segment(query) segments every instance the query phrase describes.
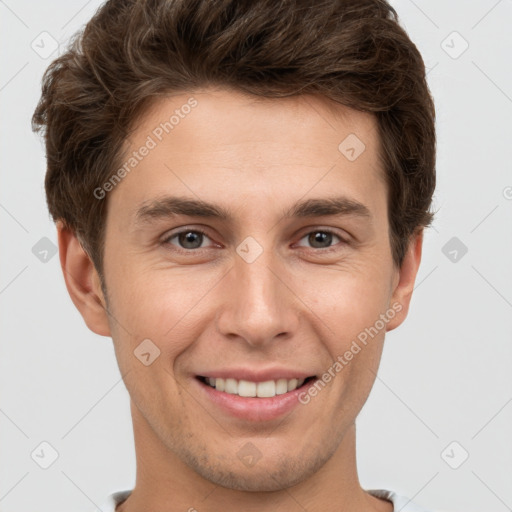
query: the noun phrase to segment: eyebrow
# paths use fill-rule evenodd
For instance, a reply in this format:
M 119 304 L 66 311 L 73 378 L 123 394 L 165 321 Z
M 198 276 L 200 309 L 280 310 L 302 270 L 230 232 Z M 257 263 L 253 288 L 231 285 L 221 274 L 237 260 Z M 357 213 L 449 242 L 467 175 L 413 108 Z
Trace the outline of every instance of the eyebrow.
M 184 198 L 173 196 L 166 196 L 144 202 L 135 214 L 135 225 L 143 225 L 156 220 L 168 218 L 179 215 L 207 218 L 214 218 L 226 221 L 232 221 L 233 217 L 229 210 L 222 206 L 196 199 Z M 371 218 L 370 210 L 364 204 L 340 195 L 339 197 L 309 199 L 297 202 L 282 214 L 284 218 L 306 218 L 333 215 L 348 215 Z

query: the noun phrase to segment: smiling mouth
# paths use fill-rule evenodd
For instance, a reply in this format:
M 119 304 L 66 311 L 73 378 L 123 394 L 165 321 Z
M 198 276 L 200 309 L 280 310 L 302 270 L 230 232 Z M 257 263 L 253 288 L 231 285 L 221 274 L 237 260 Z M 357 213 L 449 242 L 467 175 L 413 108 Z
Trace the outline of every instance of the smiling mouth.
M 218 391 L 243 397 L 253 397 L 268 398 L 287 393 L 295 390 L 304 386 L 311 381 L 317 379 L 316 375 L 303 379 L 296 379 L 298 378 L 270 380 L 262 382 L 255 382 L 230 378 L 225 379 L 200 376 L 196 378 L 206 385 L 210 386 Z

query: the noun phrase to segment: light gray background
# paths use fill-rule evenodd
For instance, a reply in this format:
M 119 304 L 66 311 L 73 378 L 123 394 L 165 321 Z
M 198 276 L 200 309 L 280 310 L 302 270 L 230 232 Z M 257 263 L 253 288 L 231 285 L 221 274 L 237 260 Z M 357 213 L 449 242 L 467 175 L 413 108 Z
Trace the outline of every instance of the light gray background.
M 424 57 L 438 115 L 438 184 L 434 205 L 439 211 L 433 228 L 425 235 L 424 254 L 409 318 L 401 328 L 388 334 L 378 379 L 358 422 L 358 457 L 361 481 L 365 488 L 391 488 L 427 508 L 466 512 L 502 512 L 512 509 L 512 321 L 512 71 L 512 0 L 451 1 L 399 0 L 393 2 L 404 26 Z M 112 492 L 134 486 L 135 462 L 128 394 L 122 383 L 110 339 L 90 333 L 66 292 L 57 254 L 42 262 L 31 250 L 44 236 L 56 243 L 56 230 L 47 213 L 43 185 L 45 161 L 42 143 L 30 130 L 30 118 L 39 96 L 42 72 L 63 47 L 44 60 L 31 46 L 33 40 L 43 50 L 40 33 L 45 31 L 62 44 L 89 19 L 101 2 L 0 0 L 0 35 L 3 50 L 0 57 L 1 153 L 0 219 L 2 232 L 0 275 L 1 344 L 0 348 L 1 426 L 0 512 L 92 511 Z M 444 245 L 455 236 L 469 249 L 454 262 L 442 252 Z M 48 469 L 42 469 L 34 460 L 48 459 L 51 450 L 39 445 L 46 440 L 60 455 Z M 456 470 L 448 466 L 459 464 L 465 449 L 470 457 Z M 470 46 L 460 56 L 465 39 Z

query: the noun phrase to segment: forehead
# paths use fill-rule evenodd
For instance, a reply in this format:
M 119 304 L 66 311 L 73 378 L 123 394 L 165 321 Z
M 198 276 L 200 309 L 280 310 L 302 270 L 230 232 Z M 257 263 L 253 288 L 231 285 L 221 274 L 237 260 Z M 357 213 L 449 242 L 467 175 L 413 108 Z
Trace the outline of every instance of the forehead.
M 222 147 L 242 145 L 245 151 L 249 146 L 285 149 L 295 144 L 296 154 L 301 153 L 301 148 L 316 150 L 313 158 L 321 152 L 337 159 L 343 152 L 339 145 L 349 136 L 358 145 L 358 151 L 365 147 L 366 157 L 380 153 L 376 117 L 371 113 L 358 111 L 319 95 L 309 94 L 276 98 L 262 97 L 231 89 L 208 88 L 187 92 L 178 92 L 152 99 L 135 121 L 135 127 L 125 145 L 125 151 L 130 151 L 149 136 L 160 146 L 171 146 L 174 140 L 174 151 L 182 152 L 193 148 L 205 152 L 211 149 L 218 151 Z M 285 158 L 292 158 L 293 154 L 287 153 Z
M 371 204 L 372 188 L 385 186 L 380 162 L 378 133 L 374 116 L 368 113 L 359 112 L 321 97 L 310 95 L 281 98 L 263 98 L 227 89 L 203 89 L 174 94 L 153 101 L 138 120 L 126 142 L 121 164 L 126 171 L 122 180 L 110 194 L 109 200 L 128 206 L 133 222 L 138 206 L 166 193 L 203 199 L 222 199 L 224 203 L 236 203 L 243 208 L 254 198 L 266 199 L 269 204 L 278 200 L 281 206 L 290 195 L 290 205 L 310 192 L 326 196 L 335 192 L 361 202 L 366 198 Z

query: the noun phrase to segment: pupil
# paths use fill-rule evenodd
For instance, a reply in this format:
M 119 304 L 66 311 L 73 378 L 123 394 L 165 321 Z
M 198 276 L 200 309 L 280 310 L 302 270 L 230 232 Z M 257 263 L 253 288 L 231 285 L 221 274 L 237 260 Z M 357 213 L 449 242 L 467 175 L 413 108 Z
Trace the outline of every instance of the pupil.
M 327 241 L 327 246 L 329 246 L 331 241 L 332 241 L 332 235 L 331 233 L 321 232 L 316 232 L 311 235 L 310 236 L 310 242 L 314 248 L 316 246 L 315 245 L 318 241 L 321 245 L 323 241 L 325 244 Z M 326 246 L 321 246 L 324 247 Z
M 186 247 L 184 248 L 195 248 L 200 247 L 201 243 L 201 234 L 193 232 L 188 232 L 180 234 L 180 243 Z

